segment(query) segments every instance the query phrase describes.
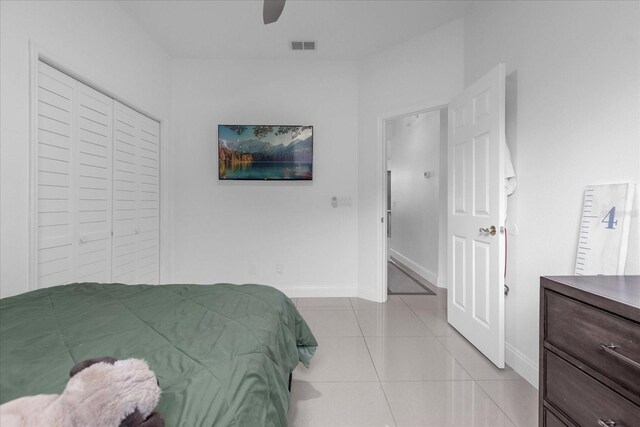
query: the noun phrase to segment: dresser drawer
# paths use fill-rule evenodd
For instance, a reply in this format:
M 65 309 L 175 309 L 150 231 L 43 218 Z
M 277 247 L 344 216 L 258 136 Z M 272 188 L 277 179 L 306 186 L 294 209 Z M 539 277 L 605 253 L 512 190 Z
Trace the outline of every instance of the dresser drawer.
M 567 427 L 566 425 L 550 411 L 548 409 L 544 409 L 544 420 L 543 427 Z
M 635 395 L 640 397 L 640 365 L 636 365 L 640 360 L 640 324 L 631 321 L 613 314 L 563 296 L 552 291 L 545 290 L 546 312 L 546 341 L 582 361 L 595 370 L 610 378 Z M 601 346 L 615 344 L 615 349 L 607 351 Z
M 606 421 L 613 420 L 616 427 L 637 427 L 640 420 L 640 407 L 636 405 L 558 356 L 554 353 L 545 349 L 544 357 L 546 362 L 546 371 L 544 381 L 545 399 L 580 426 L 598 426 L 598 420 Z

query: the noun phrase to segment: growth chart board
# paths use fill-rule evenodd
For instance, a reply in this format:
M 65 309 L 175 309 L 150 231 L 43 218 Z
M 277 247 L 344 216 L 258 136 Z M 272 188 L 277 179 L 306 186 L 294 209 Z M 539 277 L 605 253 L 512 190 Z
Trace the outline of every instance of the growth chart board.
M 585 188 L 575 269 L 575 275 L 620 275 L 624 274 L 629 238 L 629 231 L 631 220 L 631 214 L 635 192 L 635 184 L 611 184 L 609 185 L 592 185 Z

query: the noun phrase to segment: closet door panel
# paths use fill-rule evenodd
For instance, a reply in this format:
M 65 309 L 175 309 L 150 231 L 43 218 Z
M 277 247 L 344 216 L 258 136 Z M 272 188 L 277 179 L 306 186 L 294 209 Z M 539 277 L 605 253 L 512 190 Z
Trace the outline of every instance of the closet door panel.
M 160 129 L 159 123 L 141 115 L 138 160 L 140 167 L 140 179 L 138 199 L 139 203 L 139 238 L 138 265 L 139 281 L 147 283 L 159 283 L 159 231 L 160 227 L 159 218 L 159 151 Z
M 70 139 L 71 139 L 70 135 L 66 134 L 59 134 L 54 132 L 49 128 L 38 126 L 38 149 L 42 150 L 48 147 L 52 148 L 52 153 L 55 149 L 62 150 L 71 150 Z
M 112 188 L 113 112 L 113 100 L 85 85 L 78 83 L 77 112 L 78 110 L 77 171 L 78 188 L 77 193 L 77 213 L 78 246 L 77 280 L 81 282 L 111 282 Z
M 114 129 L 115 135 L 114 139 L 113 196 L 113 281 L 123 283 L 137 283 L 137 258 L 138 246 L 137 242 L 138 226 L 138 205 L 137 198 L 139 181 L 137 159 L 137 136 L 139 132 L 139 113 L 115 101 L 114 106 Z
M 112 280 L 117 283 L 122 283 L 133 284 L 137 283 L 137 276 L 136 271 L 137 267 L 136 263 L 137 251 L 137 244 L 135 235 L 126 235 L 113 240 L 113 271 Z
M 45 64 L 39 63 L 38 81 L 37 128 L 36 150 L 37 154 L 36 197 L 37 201 L 36 216 L 37 261 L 35 282 L 37 287 L 46 287 L 71 282 L 74 278 L 74 252 L 75 248 L 74 235 L 74 193 L 73 170 L 74 155 L 73 144 L 73 101 L 76 83 L 73 79 Z
M 59 130 L 63 135 L 68 136 L 69 129 L 68 128 L 70 117 L 70 111 L 68 111 L 63 107 L 66 102 L 60 103 L 61 107 L 40 101 L 38 108 L 38 112 L 41 120 L 54 124 L 59 123 L 62 127 L 54 128 L 48 128 L 51 130 Z
M 127 107 L 115 102 L 114 171 L 114 206 L 113 275 L 114 281 L 129 283 L 159 283 L 159 135 L 160 127 L 159 123 Z

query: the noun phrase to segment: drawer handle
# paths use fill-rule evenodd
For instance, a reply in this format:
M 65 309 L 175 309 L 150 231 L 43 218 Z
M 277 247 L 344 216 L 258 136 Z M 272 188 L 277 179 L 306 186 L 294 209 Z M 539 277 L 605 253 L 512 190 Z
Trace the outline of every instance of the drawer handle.
M 598 419 L 598 425 L 602 427 L 612 427 L 616 425 L 615 421 L 612 420 L 604 421 L 602 419 Z
M 635 367 L 635 368 L 640 369 L 640 363 L 621 354 L 614 349 L 618 348 L 613 344 L 611 344 L 607 345 L 603 344 L 599 347 L 608 353 L 608 354 L 612 355 L 628 364 Z

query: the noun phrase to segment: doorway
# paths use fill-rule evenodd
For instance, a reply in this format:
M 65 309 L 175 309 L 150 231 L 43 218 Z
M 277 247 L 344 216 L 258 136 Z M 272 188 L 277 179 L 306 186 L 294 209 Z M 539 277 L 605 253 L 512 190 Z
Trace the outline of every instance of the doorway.
M 386 293 L 390 295 L 405 294 L 435 294 L 446 270 L 446 252 L 444 236 L 446 232 L 446 163 L 447 115 L 446 105 L 409 111 L 385 117 L 382 124 L 385 148 L 384 170 L 386 174 L 385 191 L 387 230 L 385 254 L 385 270 Z

